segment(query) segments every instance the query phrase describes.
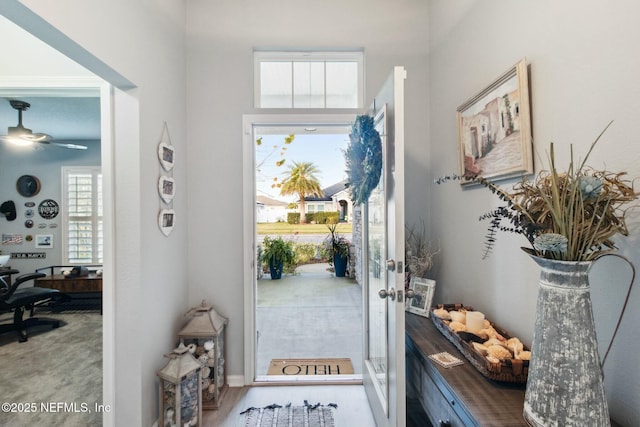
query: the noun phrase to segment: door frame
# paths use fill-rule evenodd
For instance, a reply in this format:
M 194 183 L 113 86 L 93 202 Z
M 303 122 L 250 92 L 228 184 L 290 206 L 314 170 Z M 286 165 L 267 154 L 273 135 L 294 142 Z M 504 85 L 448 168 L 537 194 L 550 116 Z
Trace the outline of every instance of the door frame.
M 115 294 L 114 290 L 115 260 L 115 204 L 113 179 L 115 175 L 113 147 L 113 105 L 114 88 L 110 84 L 98 77 L 84 76 L 68 77 L 64 76 L 52 77 L 0 77 L 0 95 L 7 97 L 16 96 L 45 96 L 49 97 L 82 96 L 100 97 L 101 149 L 100 165 L 103 177 L 103 277 L 102 308 L 103 362 L 102 370 L 103 392 L 103 402 L 115 403 Z M 106 410 L 103 414 L 103 422 L 105 426 L 114 425 L 113 414 Z
M 310 126 L 314 127 L 327 126 L 349 126 L 353 123 L 355 116 L 361 112 L 357 110 L 351 113 L 312 113 L 252 114 L 243 115 L 243 239 L 244 243 L 243 248 L 244 318 L 244 385 L 258 384 L 255 380 L 256 375 L 257 338 L 256 321 L 256 305 L 257 297 L 256 288 L 257 276 L 255 260 L 256 246 L 256 233 L 255 229 L 256 219 L 255 194 L 255 152 L 254 129 L 260 127 Z

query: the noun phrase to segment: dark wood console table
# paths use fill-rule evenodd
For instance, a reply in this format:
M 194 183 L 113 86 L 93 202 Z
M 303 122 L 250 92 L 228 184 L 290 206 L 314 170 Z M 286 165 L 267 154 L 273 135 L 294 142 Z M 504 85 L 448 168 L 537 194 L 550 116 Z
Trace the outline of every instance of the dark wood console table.
M 91 272 L 89 275 L 77 277 L 68 277 L 62 274 L 49 275 L 35 280 L 35 286 L 47 288 L 56 289 L 71 296 L 73 302 L 69 304 L 75 308 L 82 307 L 82 304 L 77 304 L 78 300 L 92 300 L 95 302 L 88 306 L 92 308 L 99 304 L 101 308 L 102 296 L 102 276 Z
M 407 398 L 414 397 L 419 400 L 433 427 L 462 427 L 472 426 L 495 427 L 507 427 L 528 426 L 522 415 L 524 403 L 525 386 L 520 384 L 499 383 L 488 379 L 481 375 L 464 357 L 435 327 L 430 319 L 406 313 Z M 463 365 L 448 368 L 444 368 L 431 361 L 427 356 L 441 352 L 448 352 L 464 361 Z

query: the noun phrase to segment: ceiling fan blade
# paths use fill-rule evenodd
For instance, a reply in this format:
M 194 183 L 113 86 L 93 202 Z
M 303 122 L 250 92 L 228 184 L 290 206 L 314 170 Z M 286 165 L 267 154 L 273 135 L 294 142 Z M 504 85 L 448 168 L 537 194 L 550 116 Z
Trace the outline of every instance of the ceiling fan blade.
M 49 144 L 50 144 L 58 146 L 69 149 L 80 150 L 85 150 L 89 147 L 82 145 L 69 143 L 49 142 Z
M 20 136 L 24 139 L 35 142 L 49 142 L 53 140 L 53 137 L 47 134 L 41 133 L 32 133 L 34 134 Z

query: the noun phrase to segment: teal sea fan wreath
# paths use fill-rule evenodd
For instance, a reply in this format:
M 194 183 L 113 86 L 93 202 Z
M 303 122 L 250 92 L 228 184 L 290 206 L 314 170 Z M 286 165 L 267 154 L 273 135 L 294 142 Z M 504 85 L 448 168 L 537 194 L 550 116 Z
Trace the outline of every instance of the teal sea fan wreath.
M 348 146 L 344 151 L 346 163 L 348 180 L 352 201 L 355 207 L 366 202 L 374 188 L 378 185 L 382 171 L 382 144 L 380 136 L 374 125 L 374 119 L 367 115 L 361 115 L 356 117 L 350 136 L 350 142 Z

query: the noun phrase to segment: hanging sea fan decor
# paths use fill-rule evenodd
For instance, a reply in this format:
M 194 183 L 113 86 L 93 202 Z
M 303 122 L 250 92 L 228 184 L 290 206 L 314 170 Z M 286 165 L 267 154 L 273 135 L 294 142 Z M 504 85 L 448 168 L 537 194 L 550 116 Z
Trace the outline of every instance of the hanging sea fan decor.
M 346 150 L 344 151 L 347 169 L 347 173 L 352 201 L 355 207 L 366 202 L 374 188 L 378 185 L 382 171 L 382 144 L 380 136 L 374 125 L 374 119 L 368 115 L 356 116 L 350 136 L 350 142 Z

